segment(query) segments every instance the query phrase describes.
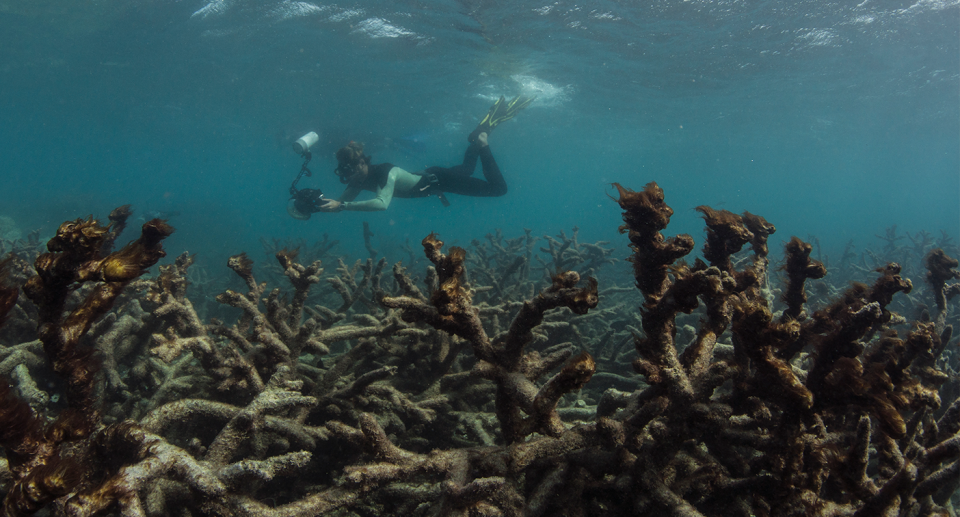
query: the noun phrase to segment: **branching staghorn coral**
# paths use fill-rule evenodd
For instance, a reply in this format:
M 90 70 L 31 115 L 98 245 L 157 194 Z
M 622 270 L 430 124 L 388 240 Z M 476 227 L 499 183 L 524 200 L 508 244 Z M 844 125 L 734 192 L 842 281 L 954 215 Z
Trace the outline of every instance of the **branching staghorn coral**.
M 165 363 L 172 363 L 188 350 L 200 361 L 205 371 L 216 383 L 216 389 L 221 392 L 240 392 L 240 397 L 255 395 L 264 390 L 264 381 L 251 359 L 243 355 L 254 347 L 240 337 L 243 347 L 229 348 L 216 346 L 210 334 L 221 334 L 228 332 L 218 325 L 205 326 L 200 320 L 190 301 L 186 296 L 186 273 L 194 258 L 185 253 L 178 257 L 173 265 L 161 266 L 159 276 L 147 295 L 147 300 L 155 305 L 151 314 L 165 323 L 160 326 L 165 330 L 152 336 L 155 346 L 149 351 Z M 251 281 L 251 294 L 258 297 L 262 288 Z M 164 397 L 154 397 L 155 401 L 146 407 L 151 408 L 164 401 Z M 241 268 L 237 263 L 243 261 L 231 259 L 231 264 Z
M 646 467 L 639 481 L 650 493 L 651 505 L 679 515 L 699 515 L 702 509 L 740 513 L 799 514 L 876 514 L 864 509 L 888 511 L 893 504 L 921 507 L 928 503 L 908 498 L 910 491 L 932 474 L 931 467 L 921 474 L 908 460 L 897 469 L 870 482 L 881 487 L 876 493 L 862 491 L 857 505 L 842 496 L 846 481 L 831 473 L 831 467 L 850 460 L 839 451 L 843 442 L 854 439 L 849 412 L 872 415 L 880 437 L 877 448 L 887 455 L 899 455 L 910 447 L 942 447 L 946 441 L 927 438 L 926 446 L 913 440 L 923 418 L 917 415 L 913 435 L 908 435 L 899 412 L 922 412 L 927 405 L 936 405 L 934 386 L 924 386 L 921 378 L 910 371 L 912 360 L 932 348 L 939 337 L 919 326 L 901 347 L 881 341 L 874 352 L 865 354 L 861 341 L 892 320 L 892 314 L 885 308 L 896 292 L 911 290 L 910 281 L 900 278 L 897 265 L 888 266 L 872 288 L 853 286 L 842 299 L 801 324 L 791 317 L 777 323 L 757 288 L 766 270 L 765 247 L 754 243 L 755 260 L 745 271 L 731 270 L 729 256 L 756 236 L 739 217 L 702 208 L 708 223 L 708 238 L 704 254 L 712 264 L 731 276 L 730 280 L 718 279 L 706 284 L 693 280 L 705 267 L 673 266 L 672 279 L 667 279 L 666 267 L 692 247 L 685 236 L 666 241 L 657 231 L 665 227 L 672 212 L 663 203 L 663 191 L 654 183 L 637 193 L 619 187 L 626 226 L 635 251 L 634 264 L 638 285 L 646 298 L 644 327 L 648 337 L 638 340 L 639 368 L 652 385 L 635 397 L 640 410 L 624 422 L 645 424 L 645 432 L 652 433 L 656 447 L 637 457 Z M 710 348 L 693 345 L 677 361 L 670 343 L 672 311 L 696 304 L 688 289 L 691 285 L 709 308 L 700 333 L 714 325 L 713 334 L 725 325 L 709 307 L 728 305 L 734 350 L 715 350 L 708 368 L 696 368 Z M 714 493 L 685 493 L 691 486 L 667 484 L 653 472 L 679 468 L 678 461 L 691 462 L 683 443 L 690 439 L 704 447 L 688 467 L 707 475 Z M 803 370 L 790 362 L 801 349 L 816 351 L 812 364 Z M 750 495 L 737 497 L 733 491 L 750 487 Z M 801 282 L 812 275 L 791 275 L 791 282 Z M 805 248 L 794 239 L 786 251 Z M 788 287 L 787 292 L 802 293 L 802 285 Z M 733 389 L 717 391 L 729 380 Z M 861 422 L 859 434 L 861 441 L 865 432 Z
M 56 499 L 55 512 L 72 515 L 96 515 L 115 510 L 127 515 L 160 514 L 167 508 L 182 507 L 185 488 L 199 494 L 206 512 L 240 515 L 284 515 L 292 511 L 310 514 L 337 506 L 357 496 L 335 489 L 303 499 L 286 508 L 270 508 L 251 498 L 253 486 L 270 481 L 274 476 L 294 474 L 308 464 L 311 454 L 303 450 L 276 455 L 268 452 L 284 442 L 311 449 L 329 433 L 302 423 L 308 411 L 320 401 L 350 405 L 357 395 L 390 401 L 386 410 L 420 411 L 420 407 L 397 392 L 369 385 L 393 373 L 389 368 L 370 373 L 342 386 L 338 374 L 326 382 L 332 390 L 320 399 L 299 395 L 305 381 L 298 380 L 296 356 L 261 366 L 273 372 L 268 383 L 257 384 L 257 372 L 240 352 L 215 342 L 198 319 L 186 295 L 186 272 L 193 258 L 183 253 L 172 266 L 164 266 L 142 302 L 153 308 L 142 327 L 168 329 L 163 335 L 156 335 L 153 353 L 171 362 L 187 351 L 196 356 L 213 380 L 237 378 L 248 384 L 249 401 L 245 409 L 204 400 L 171 402 L 148 413 L 139 425 L 130 420 L 105 426 L 100 419 L 99 391 L 92 349 L 82 353 L 71 352 L 96 317 L 119 296 L 120 290 L 163 254 L 157 242 L 173 230 L 156 220 L 146 225 L 143 238 L 102 260 L 97 256 L 107 230 L 91 220 L 66 223 L 49 248 L 60 253 L 40 257 L 37 276 L 26 288 L 27 293 L 41 304 L 41 313 L 56 319 L 61 311 L 42 304 L 62 307 L 80 281 L 102 281 L 70 315 L 41 327 L 44 347 L 56 372 L 68 377 L 67 392 L 70 407 L 57 421 L 47 427 L 3 384 L 0 402 L 4 425 L 0 431 L 13 483 L 8 493 L 5 515 L 29 514 Z M 262 319 L 281 328 L 283 337 L 306 343 L 313 333 L 288 332 L 291 328 L 313 330 L 312 326 L 300 323 L 301 305 L 309 286 L 318 282 L 319 263 L 303 268 L 289 255 L 279 256 L 295 289 L 292 304 L 275 303 L 266 314 L 246 314 L 250 320 Z M 208 446 L 196 446 L 200 460 L 148 429 L 165 427 L 162 422 L 186 420 L 199 409 L 209 414 L 226 415 L 223 428 Z M 372 334 L 364 328 L 338 329 L 332 340 L 354 338 Z M 231 461 L 252 445 L 264 459 Z M 112 327 L 102 335 L 115 340 L 114 330 L 133 328 L 114 316 Z M 70 369 L 58 367 L 59 355 L 75 359 Z M 264 290 L 250 277 L 251 292 L 258 297 Z M 377 333 L 391 334 L 406 327 L 400 323 L 394 330 L 375 329 Z M 357 346 L 356 351 L 370 351 L 369 347 Z M 234 261 L 242 271 L 243 261 Z
M 950 280 L 960 280 L 960 274 L 956 269 L 960 263 L 957 259 L 947 256 L 942 249 L 935 249 L 928 254 L 925 261 L 927 269 L 926 279 L 932 288 L 937 310 L 936 322 L 938 331 L 943 331 L 946 326 L 945 322 L 947 309 L 947 301 L 960 294 L 960 282 L 946 284 Z
M 8 239 L 0 238 L 0 255 L 4 255 L 8 258 L 15 258 L 22 262 L 31 263 L 43 250 L 43 243 L 41 242 L 39 229 L 29 232 L 26 238 L 17 238 L 12 240 Z M 0 216 L 0 220 L 5 219 Z
M 0 260 L 0 326 L 4 323 L 12 309 L 16 306 L 17 300 L 19 296 L 19 286 L 14 283 L 11 278 L 11 268 L 14 258 L 12 255 Z
M 328 316 L 336 320 L 343 319 L 346 315 L 345 313 L 359 301 L 373 311 L 377 310 L 375 301 L 364 295 L 365 290 L 371 288 L 374 298 L 378 298 L 380 294 L 380 283 L 383 269 L 386 264 L 386 260 L 382 259 L 374 264 L 373 257 L 364 262 L 358 260 L 352 267 L 348 267 L 341 259 L 338 269 L 339 276 L 327 278 L 328 283 L 343 297 L 343 304 Z M 363 277 L 358 283 L 355 278 L 359 270 L 363 273 Z
M 479 311 L 471 305 L 469 293 L 462 284 L 465 253 L 462 248 L 453 247 L 448 255 L 441 254 L 442 243 L 432 234 L 423 240 L 426 256 L 435 265 L 440 286 L 431 294 L 430 305 L 421 299 L 410 297 L 386 297 L 381 302 L 388 307 L 402 309 L 406 321 L 424 321 L 440 329 L 469 341 L 479 361 L 474 369 L 476 375 L 493 381 L 497 386 L 497 414 L 507 443 L 513 443 L 534 432 L 556 436 L 563 430 L 555 407 L 561 394 L 581 388 L 589 379 L 595 368 L 593 360 L 588 354 L 581 354 L 539 389 L 532 382 L 569 357 L 573 350 L 564 349 L 544 358 L 535 353 L 524 353 L 524 347 L 532 338 L 531 329 L 542 322 L 544 312 L 559 307 L 569 307 L 574 313 L 583 314 L 598 304 L 595 280 L 589 280 L 586 288 L 575 288 L 581 279 L 576 272 L 561 272 L 553 279 L 553 285 L 525 303 L 506 334 L 490 341 L 480 321 Z
M 35 267 L 37 274 L 23 286 L 24 294 L 39 307 L 38 333 L 45 353 L 53 369 L 64 381 L 68 408 L 48 427 L 20 402 L 11 399 L 8 392 L 3 393 L 5 401 L 2 419 L 5 423 L 2 445 L 7 451 L 14 482 L 4 501 L 4 512 L 8 515 L 31 514 L 54 499 L 75 490 L 82 479 L 83 442 L 100 430 L 100 408 L 96 390 L 96 375 L 99 365 L 92 350 L 80 346 L 80 339 L 95 321 L 111 307 L 126 285 L 141 275 L 164 255 L 160 242 L 174 231 L 160 219 L 143 224 L 141 237 L 120 250 L 101 258 L 101 251 L 111 236 L 108 229 L 90 218 L 64 223 L 47 245 L 49 252 L 38 256 Z M 67 299 L 77 286 L 93 281 L 97 285 L 77 307 L 67 308 Z
M 601 241 L 594 243 L 582 243 L 578 241 L 579 228 L 574 227 L 570 238 L 562 230 L 558 239 L 548 236 L 543 237 L 548 243 L 548 247 L 539 250 L 550 255 L 550 260 L 546 262 L 541 261 L 548 277 L 554 272 L 577 268 L 581 270 L 583 274 L 594 274 L 602 265 L 615 263 L 616 259 L 609 257 L 615 250 L 602 247 L 609 243 L 605 241 Z
M 510 239 L 505 238 L 501 230 L 486 235 L 486 244 L 476 239 L 472 244 L 472 253 L 467 257 L 470 273 L 478 286 L 475 290 L 476 294 L 476 305 L 482 306 L 489 301 L 516 301 L 532 294 L 536 289 L 535 283 L 530 279 L 534 248 L 537 238 L 533 236 L 531 230 L 525 228 L 524 235 Z
M 702 260 L 681 261 L 695 249 L 692 237 L 663 238 L 672 213 L 661 190 L 653 183 L 639 193 L 618 187 L 637 291 L 615 286 L 600 291 L 592 279 L 580 288 L 578 273 L 557 273 L 540 289 L 529 268 L 533 238 L 492 238 L 473 252 L 452 248 L 445 255 L 435 235 L 422 242 L 431 266 L 421 284 L 399 263 L 383 278 L 384 261 L 342 262 L 334 276 L 325 277 L 319 261 L 301 265 L 295 252 L 280 249 L 275 255 L 285 278 L 279 285 L 257 281 L 252 262 L 242 254 L 228 263 L 245 288 L 221 294 L 228 322 L 202 322 L 186 293 L 193 257 L 183 254 L 153 278 L 134 281 L 82 340 L 103 358 L 103 375 L 92 379 L 107 410 L 80 447 L 60 447 L 81 466 L 61 465 L 42 488 L 59 497 L 47 506 L 56 515 L 446 515 L 949 515 L 955 506 L 960 416 L 950 362 L 957 341 L 938 315 L 908 326 L 893 305 L 913 288 L 896 264 L 881 267 L 870 285 L 856 284 L 829 303 L 806 301 L 805 284 L 827 269 L 810 259 L 810 246 L 796 238 L 785 247 L 787 280 L 782 301 L 768 283 L 767 239 L 776 229 L 761 217 L 699 207 L 708 228 Z M 42 344 L 25 342 L 0 349 L 0 372 L 8 371 L 15 385 L 0 396 L 0 410 L 18 417 L 0 431 L 7 457 L 16 457 L 6 443 L 27 443 L 60 407 L 29 386 L 49 367 Z M 927 265 L 941 281 L 946 305 L 957 267 L 947 257 Z M 19 466 L 0 462 L 0 488 L 8 490 Z M 65 390 L 34 382 L 55 396 Z M 569 264 L 580 271 L 589 259 Z M 590 352 L 572 358 L 577 347 Z

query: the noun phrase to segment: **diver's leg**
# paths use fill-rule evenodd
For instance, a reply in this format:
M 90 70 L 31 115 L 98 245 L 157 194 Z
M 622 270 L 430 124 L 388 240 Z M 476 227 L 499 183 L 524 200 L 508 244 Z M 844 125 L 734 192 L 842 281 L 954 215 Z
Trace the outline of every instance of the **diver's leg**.
M 488 146 L 477 147 L 477 155 L 480 159 L 485 180 L 474 178 L 458 173 L 457 167 L 437 171 L 438 186 L 443 192 L 468 196 L 481 197 L 496 197 L 505 195 L 507 191 L 507 186 L 500 170 Z
M 425 170 L 426 173 L 437 174 L 445 171 L 452 174 L 466 176 L 472 176 L 475 170 L 477 161 L 480 155 L 481 148 L 479 144 L 475 143 L 469 145 L 465 152 L 462 164 L 447 168 L 435 166 Z
M 501 196 L 506 194 L 507 190 L 507 186 L 499 167 L 493 156 L 489 146 L 484 146 L 478 150 L 484 177 L 491 188 L 491 196 Z
M 478 144 L 472 143 L 466 149 L 462 163 L 460 165 L 449 168 L 452 172 L 466 176 L 472 176 L 476 167 L 476 163 L 480 153 L 480 148 Z

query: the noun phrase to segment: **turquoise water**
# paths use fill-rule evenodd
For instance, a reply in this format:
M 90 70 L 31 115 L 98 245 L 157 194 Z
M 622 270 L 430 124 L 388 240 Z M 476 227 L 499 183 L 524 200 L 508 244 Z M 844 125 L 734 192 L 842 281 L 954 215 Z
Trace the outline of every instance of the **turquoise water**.
M 669 233 L 689 232 L 702 244 L 702 225 L 692 208 L 702 205 L 761 214 L 778 227 L 774 249 L 792 235 L 817 237 L 833 253 L 852 238 L 860 249 L 883 246 L 875 236 L 894 224 L 902 232 L 942 232 L 960 242 L 960 50 L 958 1 L 769 2 L 723 1 L 616 2 L 412 1 L 339 3 L 227 0 L 72 2 L 18 0 L 0 3 L 0 170 L 4 192 L 0 214 L 12 217 L 24 233 L 37 228 L 48 237 L 61 221 L 89 214 L 104 217 L 115 206 L 131 202 L 139 212 L 179 212 L 169 221 L 179 230 L 165 245 L 174 255 L 186 249 L 216 264 L 240 250 L 262 259 L 260 237 L 317 240 L 326 232 L 348 253 L 362 254 L 362 222 L 369 222 L 383 250 L 437 230 L 447 242 L 465 244 L 499 227 L 510 237 L 529 227 L 538 236 L 580 227 L 580 241 L 610 240 L 620 245 L 618 207 L 610 198 L 612 181 L 634 189 L 657 180 L 676 214 Z M 316 174 L 300 183 L 338 196 L 332 149 L 350 139 L 363 140 L 375 159 L 412 169 L 459 162 L 467 135 L 497 96 L 538 95 L 531 107 L 493 132 L 490 143 L 511 189 L 505 198 L 476 199 L 451 196 L 452 206 L 444 209 L 436 199 L 395 200 L 387 212 L 318 214 L 305 223 L 286 214 L 287 190 L 301 164 L 289 144 L 310 129 L 323 135 L 310 166 Z

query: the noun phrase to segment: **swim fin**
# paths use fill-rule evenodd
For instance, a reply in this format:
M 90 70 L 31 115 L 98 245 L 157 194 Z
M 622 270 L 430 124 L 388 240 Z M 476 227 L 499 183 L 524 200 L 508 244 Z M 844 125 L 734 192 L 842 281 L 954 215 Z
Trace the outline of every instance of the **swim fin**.
M 503 95 L 495 102 L 486 115 L 474 130 L 468 137 L 468 141 L 474 143 L 481 132 L 489 132 L 498 125 L 503 122 L 511 119 L 521 110 L 529 105 L 536 97 L 526 97 L 520 95 L 507 103 Z

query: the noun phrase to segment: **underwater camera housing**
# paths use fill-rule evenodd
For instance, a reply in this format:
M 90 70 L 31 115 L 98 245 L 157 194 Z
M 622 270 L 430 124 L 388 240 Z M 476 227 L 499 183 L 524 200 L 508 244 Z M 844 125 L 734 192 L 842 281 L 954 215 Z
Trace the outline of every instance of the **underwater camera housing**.
M 298 138 L 293 144 L 293 150 L 298 154 L 302 155 L 304 159 L 300 172 L 292 183 L 289 189 L 291 197 L 287 204 L 288 214 L 295 219 L 304 220 L 309 219 L 312 213 L 319 211 L 320 204 L 325 201 L 321 189 L 298 189 L 297 185 L 303 176 L 312 176 L 311 172 L 307 166 L 311 159 L 310 147 L 320 140 L 316 132 L 311 131 Z
M 319 211 L 319 206 L 326 201 L 320 189 L 302 189 L 296 191 L 288 202 L 287 207 L 288 214 L 296 219 L 305 220 L 309 219 L 312 213 Z

